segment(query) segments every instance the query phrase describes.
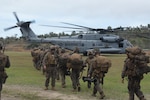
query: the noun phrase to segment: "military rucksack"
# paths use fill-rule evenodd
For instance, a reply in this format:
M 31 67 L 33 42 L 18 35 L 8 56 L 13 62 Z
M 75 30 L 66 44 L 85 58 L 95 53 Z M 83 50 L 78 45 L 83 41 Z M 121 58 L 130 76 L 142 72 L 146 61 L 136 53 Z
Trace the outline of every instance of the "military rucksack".
M 39 60 L 40 58 L 40 50 L 38 48 L 37 50 L 31 51 L 31 56 L 33 57 L 33 61 L 35 61 L 35 62 Z
M 0 53 L 0 69 L 7 68 L 11 67 L 10 66 L 9 56 L 8 58 L 8 56 L 3 54 L 4 53 Z
M 62 53 L 64 54 L 60 55 L 59 59 L 59 63 L 60 67 L 66 67 L 67 65 L 67 61 L 70 55 L 68 54 L 70 53 Z
M 139 64 L 138 65 L 150 63 L 150 59 L 149 56 L 146 55 L 141 53 L 141 54 L 135 56 L 135 63 Z
M 150 63 L 150 59 L 149 56 L 144 53 L 142 53 L 140 54 L 135 56 L 134 63 L 135 63 L 137 68 L 138 68 L 139 73 L 142 74 L 146 73 L 146 75 L 149 71 L 150 73 L 150 66 L 149 68 L 148 63 Z
M 71 55 L 70 56 L 68 60 L 68 65 L 67 63 L 68 67 L 75 69 L 80 69 L 82 67 L 83 63 L 82 56 L 80 54 L 76 53 L 75 53 Z
M 125 76 L 136 76 L 137 74 L 137 69 L 134 63 L 132 62 L 134 61 L 128 58 L 125 60 L 125 65 L 124 65 L 126 68 L 125 72 Z
M 96 72 L 100 71 L 99 72 L 107 73 L 109 68 L 111 67 L 111 60 L 106 57 L 102 56 L 98 56 L 94 58 L 93 65 L 94 69 L 98 71 Z
M 140 54 L 142 51 L 142 49 L 136 46 L 134 47 L 132 47 L 126 48 L 126 52 L 128 52 L 134 55 Z

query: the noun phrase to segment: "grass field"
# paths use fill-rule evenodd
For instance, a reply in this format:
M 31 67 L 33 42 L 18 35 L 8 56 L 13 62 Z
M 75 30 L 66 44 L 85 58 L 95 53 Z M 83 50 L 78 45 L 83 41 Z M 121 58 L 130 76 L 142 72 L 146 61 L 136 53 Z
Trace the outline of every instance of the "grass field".
M 8 69 L 6 69 L 7 73 L 9 77 L 6 82 L 5 86 L 10 86 L 29 87 L 40 88 L 44 88 L 45 76 L 41 74 L 43 73 L 39 71 L 38 71 L 33 67 L 32 58 L 30 55 L 30 52 L 5 52 L 10 58 L 11 63 L 11 67 Z M 122 54 L 117 54 L 113 55 L 104 55 L 108 57 L 112 60 L 112 66 L 109 71 L 106 75 L 104 81 L 103 89 L 105 94 L 106 94 L 106 100 L 128 100 L 127 82 L 126 79 L 123 85 L 121 82 L 121 72 L 123 65 L 124 60 L 126 56 Z M 56 88 L 60 93 L 64 93 L 68 95 L 73 94 L 79 97 L 85 98 L 83 99 L 85 100 L 98 99 L 99 95 L 98 93 L 96 98 L 91 96 L 92 92 L 92 89 L 88 89 L 87 87 L 87 83 L 85 83 L 81 80 L 80 79 L 81 88 L 81 92 L 73 93 L 71 92 L 72 88 L 71 81 L 69 76 L 67 76 L 66 83 L 67 87 L 64 89 L 65 88 L 61 88 L 61 83 L 60 81 L 56 81 Z M 9 90 L 9 88 L 5 88 L 4 86 L 2 93 L 3 94 L 14 95 L 16 95 L 24 99 L 21 100 L 53 100 L 51 99 L 45 99 L 36 95 L 36 94 L 29 93 L 27 89 L 27 92 L 23 92 L 14 90 Z M 141 88 L 147 99 L 148 100 L 150 100 L 150 75 L 148 74 L 146 75 L 144 75 L 144 79 L 143 79 L 141 84 Z M 86 69 L 83 74 L 83 76 L 86 75 Z M 138 100 L 137 97 L 136 100 Z

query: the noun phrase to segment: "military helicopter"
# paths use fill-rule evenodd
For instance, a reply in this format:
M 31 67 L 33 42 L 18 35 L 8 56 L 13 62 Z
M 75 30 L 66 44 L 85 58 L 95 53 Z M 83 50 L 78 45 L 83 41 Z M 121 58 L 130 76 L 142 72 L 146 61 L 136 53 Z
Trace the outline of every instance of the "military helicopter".
M 112 30 L 102 29 L 96 29 L 87 27 L 74 24 L 62 22 L 65 24 L 77 26 L 76 28 L 74 27 L 63 27 L 65 28 L 80 29 L 89 30 L 89 33 L 85 34 L 82 34 L 74 36 L 66 36 L 50 38 L 38 38 L 35 34 L 30 27 L 30 24 L 36 21 L 29 21 L 23 22 L 25 21 L 20 21 L 16 13 L 17 12 L 13 12 L 14 15 L 17 21 L 16 25 L 8 28 L 5 28 L 4 31 L 6 31 L 14 28 L 19 27 L 23 37 L 28 41 L 32 42 L 45 43 L 50 43 L 55 45 L 59 45 L 61 47 L 66 49 L 73 50 L 77 47 L 79 48 L 80 52 L 86 55 L 89 50 L 92 50 L 96 48 L 100 50 L 101 53 L 125 53 L 125 49 L 128 47 L 132 47 L 132 45 L 128 40 L 121 38 L 117 35 L 111 34 L 107 34 L 104 32 L 108 32 L 116 30 L 117 28 Z M 97 33 L 92 33 L 95 32 Z

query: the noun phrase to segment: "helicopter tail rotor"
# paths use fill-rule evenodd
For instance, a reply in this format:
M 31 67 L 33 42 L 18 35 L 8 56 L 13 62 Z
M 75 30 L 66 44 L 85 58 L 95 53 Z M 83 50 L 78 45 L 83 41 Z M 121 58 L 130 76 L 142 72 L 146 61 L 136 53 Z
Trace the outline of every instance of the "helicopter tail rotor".
M 7 31 L 14 28 L 19 27 L 17 26 L 13 26 L 11 27 L 5 28 L 4 31 Z
M 16 13 L 17 12 L 13 12 L 14 15 L 17 21 L 16 25 L 15 25 L 11 27 L 5 28 L 4 31 L 7 31 L 14 28 L 21 27 L 19 28 L 25 27 L 29 27 L 29 26 L 31 23 L 35 23 L 35 20 L 29 21 L 23 22 L 25 21 L 20 21 Z
M 20 21 L 16 13 L 17 12 L 13 12 L 14 15 L 18 23 L 19 21 L 20 23 Z

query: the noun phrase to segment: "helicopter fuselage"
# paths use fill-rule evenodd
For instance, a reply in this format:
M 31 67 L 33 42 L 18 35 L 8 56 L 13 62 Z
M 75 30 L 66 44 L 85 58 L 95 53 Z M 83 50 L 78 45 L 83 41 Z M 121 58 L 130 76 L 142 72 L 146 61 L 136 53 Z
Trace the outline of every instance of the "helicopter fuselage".
M 34 33 L 30 27 L 30 24 L 34 22 L 35 21 L 29 21 L 23 22 L 25 21 L 20 21 L 16 13 L 15 12 L 13 13 L 16 18 L 17 22 L 17 25 L 4 29 L 5 31 L 18 27 L 20 27 L 20 30 L 22 34 L 22 38 L 23 37 L 27 40 L 31 42 L 48 43 L 55 44 L 53 45 L 58 45 L 63 48 L 71 50 L 74 50 L 76 46 L 77 47 L 78 47 L 80 52 L 85 54 L 89 51 L 88 50 L 96 49 L 95 48 L 99 49 L 101 53 L 125 53 L 125 49 L 129 47 L 132 47 L 132 44 L 127 40 L 119 37 L 118 35 L 102 33 L 105 31 L 109 31 L 111 30 L 101 29 L 95 29 L 78 25 L 67 23 L 63 23 L 66 24 L 77 26 L 81 28 L 76 28 L 74 29 L 78 29 L 82 28 L 90 30 L 89 32 L 92 31 L 91 33 L 77 35 L 75 36 L 64 36 L 60 37 L 46 38 L 38 38 L 35 33 Z M 93 32 L 97 31 L 96 32 L 96 33 Z M 102 32 L 99 32 L 100 31 Z

